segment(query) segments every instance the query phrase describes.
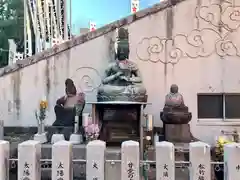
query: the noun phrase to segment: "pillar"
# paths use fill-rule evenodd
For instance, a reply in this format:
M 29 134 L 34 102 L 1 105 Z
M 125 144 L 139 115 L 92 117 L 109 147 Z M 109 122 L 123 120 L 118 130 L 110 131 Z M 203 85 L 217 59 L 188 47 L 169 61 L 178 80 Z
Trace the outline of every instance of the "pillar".
M 173 143 L 172 143 L 164 141 L 162 142 L 156 142 L 156 179 L 175 179 L 175 152 Z
M 5 141 L 1 140 L 0 143 L 0 179 L 3 180 L 9 180 L 9 162 L 10 150 L 10 146 L 8 141 Z
M 238 180 L 240 176 L 240 143 L 229 143 L 231 144 L 226 144 L 224 147 L 224 180 Z
M 139 149 L 139 143 L 135 141 L 133 141 L 129 140 L 131 141 L 126 141 L 122 143 L 121 148 L 121 179 L 124 180 L 139 180 L 139 172 L 140 162 L 139 158 L 140 154 Z
M 39 141 L 29 140 L 24 142 L 23 142 L 18 145 L 18 180 L 27 179 L 41 180 L 41 168 L 40 164 L 41 152 L 41 145 Z
M 72 163 L 73 151 L 73 147 L 72 143 L 68 141 L 62 140 L 63 141 L 59 141 L 53 144 L 52 149 L 52 180 L 56 180 L 60 179 L 67 180 L 72 180 L 73 178 L 73 168 Z
M 91 141 L 87 144 L 86 151 L 87 149 L 86 156 L 87 160 L 86 169 L 86 180 L 105 180 L 105 158 L 106 143 L 100 140 L 93 140 L 95 141 Z
M 189 144 L 189 148 L 190 162 L 190 180 L 211 180 L 211 163 L 210 165 L 211 158 L 210 151 L 210 147 L 208 144 L 198 141 L 200 142 L 193 142 Z

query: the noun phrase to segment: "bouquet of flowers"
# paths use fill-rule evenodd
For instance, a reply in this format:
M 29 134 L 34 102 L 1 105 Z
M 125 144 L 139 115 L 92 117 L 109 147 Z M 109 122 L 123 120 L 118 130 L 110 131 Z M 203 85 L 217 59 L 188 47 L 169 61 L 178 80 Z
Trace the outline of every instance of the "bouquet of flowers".
M 85 127 L 85 132 L 86 140 L 89 141 L 96 140 L 98 139 L 100 130 L 98 124 L 90 124 Z
M 221 161 L 223 159 L 224 147 L 225 143 L 226 144 L 234 142 L 229 140 L 225 137 L 221 136 L 219 136 L 217 140 L 216 146 L 215 149 L 215 153 L 217 160 Z
M 41 100 L 39 104 L 39 111 L 36 110 L 35 112 L 35 116 L 38 122 L 39 127 L 40 127 L 39 131 L 41 131 L 38 133 L 42 133 L 44 130 L 44 121 L 46 117 L 46 113 L 48 105 L 48 102 L 45 100 Z

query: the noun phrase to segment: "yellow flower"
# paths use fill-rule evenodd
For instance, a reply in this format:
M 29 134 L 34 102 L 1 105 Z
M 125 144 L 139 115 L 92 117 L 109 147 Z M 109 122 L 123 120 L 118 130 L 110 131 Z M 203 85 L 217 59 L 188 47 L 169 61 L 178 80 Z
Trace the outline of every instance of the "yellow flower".
M 218 155 L 222 155 L 224 150 L 224 145 L 230 143 L 232 143 L 232 141 L 230 141 L 225 138 L 220 136 L 217 141 L 216 148 L 216 154 Z
M 46 109 L 48 106 L 48 102 L 45 100 L 41 100 L 40 103 L 40 108 L 42 109 Z
M 225 139 L 223 137 L 219 137 L 218 142 L 220 144 L 224 144 L 225 143 Z

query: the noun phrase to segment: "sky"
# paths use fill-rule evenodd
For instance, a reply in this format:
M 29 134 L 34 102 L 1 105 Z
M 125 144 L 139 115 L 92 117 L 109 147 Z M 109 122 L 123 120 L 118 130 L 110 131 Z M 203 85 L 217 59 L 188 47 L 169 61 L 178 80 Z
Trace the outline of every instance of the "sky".
M 92 21 L 96 23 L 97 28 L 105 25 L 115 21 L 126 16 L 130 15 L 130 4 L 131 0 L 72 0 L 72 26 L 73 34 L 79 34 L 80 32 L 80 28 L 89 28 L 89 21 Z M 140 10 L 151 6 L 155 4 L 160 2 L 160 0 L 140 0 Z M 70 0 L 68 0 L 69 3 Z

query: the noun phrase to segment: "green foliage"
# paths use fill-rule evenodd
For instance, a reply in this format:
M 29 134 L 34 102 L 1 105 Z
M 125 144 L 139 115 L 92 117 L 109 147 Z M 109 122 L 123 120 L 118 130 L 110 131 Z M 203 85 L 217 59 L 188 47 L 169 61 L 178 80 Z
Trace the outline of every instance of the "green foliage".
M 0 51 L 0 67 L 6 66 L 8 62 L 8 52 L 6 51 L 2 51 L 1 49 L 6 50 L 8 50 L 9 46 L 8 45 L 8 39 L 5 33 L 3 33 L 5 32 L 0 30 L 0 48 L 1 48 Z
M 5 1 L 0 1 L 0 49 L 8 50 L 8 39 L 14 39 L 17 45 L 18 49 L 18 51 L 23 52 L 24 46 L 24 8 L 23 1 L 21 0 L 9 0 Z M 8 52 L 0 50 L 0 67 L 7 65 L 8 59 Z

